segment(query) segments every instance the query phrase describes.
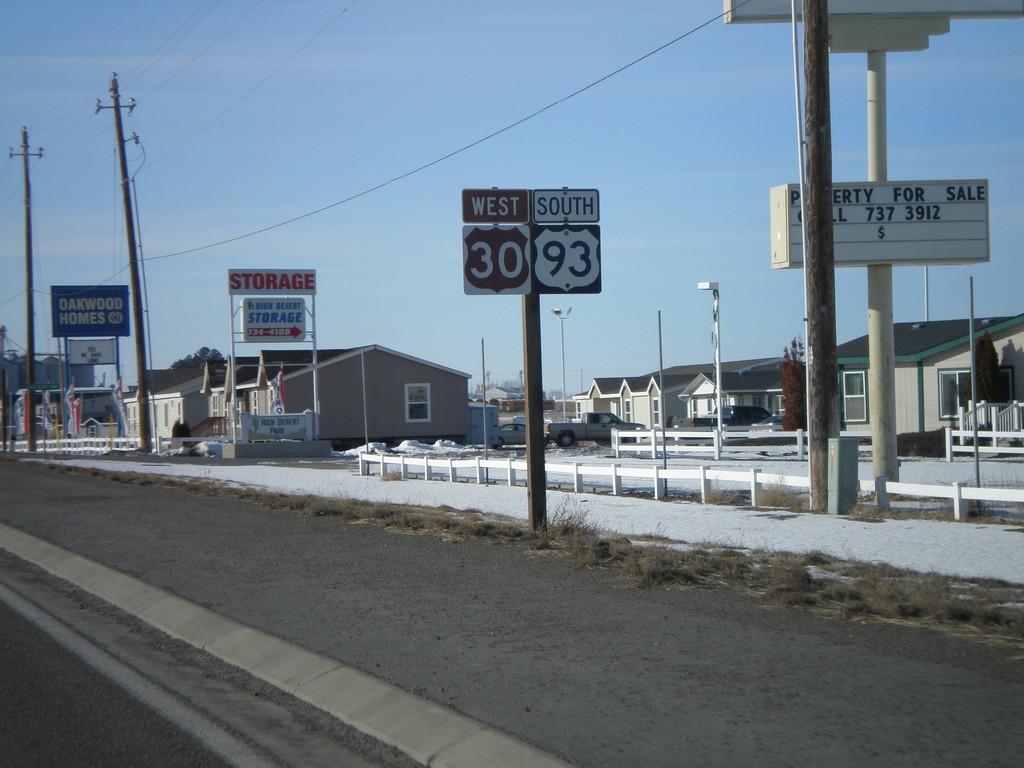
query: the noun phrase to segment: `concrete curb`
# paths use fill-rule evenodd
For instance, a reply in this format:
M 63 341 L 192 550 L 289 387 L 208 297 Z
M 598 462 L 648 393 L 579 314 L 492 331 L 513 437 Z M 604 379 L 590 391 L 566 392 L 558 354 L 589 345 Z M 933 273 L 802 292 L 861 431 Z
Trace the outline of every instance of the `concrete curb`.
M 565 768 L 570 764 L 504 733 L 414 695 L 357 670 L 189 602 L 170 593 L 9 526 L 0 523 L 0 548 L 53 574 L 142 619 L 154 627 L 239 668 L 328 713 L 356 729 L 398 749 L 425 766 L 433 768 Z

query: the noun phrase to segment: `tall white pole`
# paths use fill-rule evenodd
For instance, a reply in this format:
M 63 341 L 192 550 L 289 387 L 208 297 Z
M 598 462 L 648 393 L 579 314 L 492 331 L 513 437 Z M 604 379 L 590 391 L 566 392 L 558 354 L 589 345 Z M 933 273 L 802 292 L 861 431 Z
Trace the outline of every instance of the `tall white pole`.
M 974 449 L 975 476 L 976 486 L 980 488 L 980 469 L 978 427 L 979 416 L 977 386 L 977 377 L 975 343 L 974 302 L 973 275 L 969 279 L 969 342 L 971 395 L 972 433 Z
M 567 419 L 566 392 L 565 359 L 564 334 L 564 320 L 560 317 L 561 362 L 562 384 L 562 395 L 563 419 Z
M 868 309 L 870 418 L 872 438 L 873 476 L 885 476 L 894 481 L 900 479 L 896 443 L 895 373 L 893 293 L 893 264 L 873 264 L 867 267 Z M 868 181 L 887 181 L 887 153 L 886 50 L 868 51 L 867 97 Z
M 808 243 L 806 203 L 807 196 L 806 145 L 800 79 L 800 55 L 797 21 L 797 6 L 803 4 L 798 0 L 791 0 L 791 21 L 796 128 L 799 170 L 801 243 Z M 813 355 L 809 345 L 810 335 L 810 320 L 808 298 L 809 294 L 807 260 L 805 252 L 801 267 L 802 279 L 804 318 L 804 339 L 808 346 L 806 347 L 804 384 L 805 388 L 804 398 L 805 416 L 811 413 L 811 390 Z M 811 453 L 809 450 L 807 458 L 810 498 L 814 498 L 814 474 L 811 470 Z M 806 417 L 806 435 L 810 444 L 812 421 Z
M 716 392 L 717 426 L 720 439 L 723 432 L 722 378 L 721 363 L 720 336 L 719 301 L 719 291 L 717 287 L 713 291 L 715 348 Z
M 566 390 L 565 348 L 564 341 L 564 322 L 571 313 L 573 307 L 569 307 L 564 313 L 559 308 L 551 309 L 552 313 L 559 319 L 560 323 L 561 357 L 562 381 L 562 409 L 563 419 L 567 419 Z
M 663 468 L 667 470 L 667 455 L 665 406 L 664 389 L 664 372 L 661 310 L 658 310 L 657 316 L 658 328 L 659 370 L 659 424 L 651 424 L 652 431 L 660 427 L 661 432 L 663 463 Z
M 488 436 L 488 404 L 486 395 L 487 393 L 487 382 L 485 348 L 485 339 L 481 337 L 481 367 L 483 387 L 484 388 L 481 401 L 482 405 L 482 430 L 485 456 L 485 460 L 488 456 L 488 447 L 489 443 Z

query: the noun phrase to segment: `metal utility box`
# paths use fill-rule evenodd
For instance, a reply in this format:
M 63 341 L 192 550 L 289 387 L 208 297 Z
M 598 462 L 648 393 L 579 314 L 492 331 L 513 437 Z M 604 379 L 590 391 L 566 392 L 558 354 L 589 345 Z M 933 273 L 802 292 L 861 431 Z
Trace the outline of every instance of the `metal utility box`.
M 477 403 L 469 403 L 469 418 L 470 430 L 466 440 L 466 445 L 480 445 L 484 443 L 485 426 L 484 421 L 486 417 L 486 437 L 489 444 L 494 445 L 499 435 L 499 408 L 494 405 L 485 405 Z
M 828 442 L 828 462 L 827 475 L 828 497 L 828 514 L 845 514 L 856 504 L 858 487 L 858 446 L 856 438 L 830 438 Z

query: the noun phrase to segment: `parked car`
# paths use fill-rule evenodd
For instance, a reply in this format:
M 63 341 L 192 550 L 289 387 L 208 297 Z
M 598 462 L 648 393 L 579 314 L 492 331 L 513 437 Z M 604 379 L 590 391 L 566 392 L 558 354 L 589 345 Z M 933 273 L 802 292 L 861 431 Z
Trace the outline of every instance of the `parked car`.
M 773 414 L 773 415 L 752 425 L 752 429 L 771 431 L 780 431 L 783 429 L 782 424 L 782 418 L 781 414 Z
M 493 447 L 498 448 L 508 445 L 526 445 L 526 431 L 525 424 L 515 422 L 501 425 L 495 438 L 492 443 Z
M 773 416 L 768 410 L 760 406 L 740 405 L 732 405 L 722 407 L 722 422 L 724 427 L 750 426 Z M 690 421 L 690 426 L 708 429 L 715 429 L 718 424 L 717 413 L 704 417 L 693 417 Z

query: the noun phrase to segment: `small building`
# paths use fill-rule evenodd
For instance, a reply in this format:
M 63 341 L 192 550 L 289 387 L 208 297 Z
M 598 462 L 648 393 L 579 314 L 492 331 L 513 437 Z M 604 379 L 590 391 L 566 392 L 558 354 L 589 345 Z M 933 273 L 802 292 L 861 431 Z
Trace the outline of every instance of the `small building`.
M 470 433 L 468 391 L 470 375 L 377 345 L 369 345 L 348 349 L 317 350 L 317 392 L 320 403 L 317 435 L 340 449 L 363 444 L 367 439 L 392 444 L 408 439 L 432 442 L 441 439 L 464 442 Z M 243 410 L 255 414 L 271 413 L 274 378 L 282 374 L 284 410 L 292 414 L 315 409 L 312 350 L 263 350 L 257 358 L 238 359 L 236 391 Z M 202 389 L 209 402 L 208 412 L 211 419 L 220 419 L 224 431 L 231 392 L 231 365 L 208 366 Z
M 762 359 L 722 363 L 722 406 L 747 405 L 762 407 L 772 413 L 780 413 L 784 408 L 782 393 L 782 358 L 767 358 Z M 678 397 L 687 403 L 686 418 L 712 415 L 716 412 L 717 398 L 713 368 L 710 373 L 703 371 L 691 380 Z
M 960 407 L 966 406 L 969 398 L 972 347 L 969 336 L 969 319 L 894 323 L 896 429 L 898 433 L 931 431 L 947 426 L 955 427 Z M 837 362 L 839 367 L 841 416 L 844 428 L 856 429 L 870 426 L 870 390 L 868 336 L 863 336 L 837 346 Z M 990 317 L 975 320 L 975 337 L 980 338 L 986 331 L 991 337 L 999 358 L 1000 369 L 1004 377 L 1009 401 L 1024 400 L 1024 387 L 1016 373 L 1024 364 L 1024 314 L 1010 317 Z
M 192 427 L 207 417 L 207 399 L 201 391 L 204 380 L 204 370 L 195 368 L 185 368 L 147 371 L 147 379 L 154 417 L 152 427 L 154 438 L 171 438 L 175 422 Z
M 705 415 L 714 411 L 716 400 L 713 363 L 675 366 L 641 376 L 616 378 L 609 377 L 594 379 L 586 393 L 573 397 L 578 413 L 589 411 L 612 412 L 627 421 L 638 422 L 653 428 L 662 425 L 663 418 L 667 427 L 687 422 L 691 417 Z M 761 358 L 749 360 L 723 362 L 723 405 L 758 405 L 774 412 L 781 409 L 781 358 Z

